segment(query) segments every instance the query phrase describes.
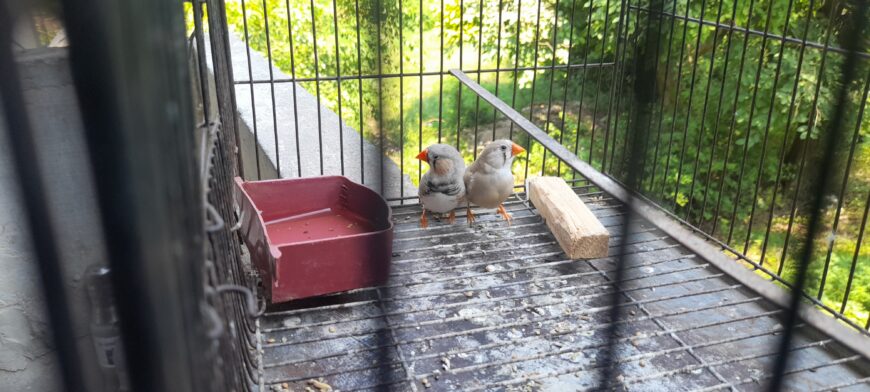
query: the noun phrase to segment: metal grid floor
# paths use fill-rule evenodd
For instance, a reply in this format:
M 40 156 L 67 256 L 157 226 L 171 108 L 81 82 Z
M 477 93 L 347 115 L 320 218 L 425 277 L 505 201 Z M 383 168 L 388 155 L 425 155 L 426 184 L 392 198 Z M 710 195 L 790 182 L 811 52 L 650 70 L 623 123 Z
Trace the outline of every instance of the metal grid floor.
M 505 206 L 515 216 L 511 227 L 494 214 L 481 214 L 473 227 L 466 226 L 461 215 L 455 225 L 434 221 L 426 231 L 418 228 L 419 205 L 394 207 L 395 236 L 391 281 L 383 287 L 358 290 L 268 311 L 261 320 L 263 369 L 262 377 L 267 390 L 318 390 L 311 380 L 319 380 L 340 391 L 379 390 L 526 390 L 573 391 L 594 389 L 598 372 L 596 357 L 606 344 L 608 294 L 614 289 L 611 279 L 615 258 L 568 260 L 532 205 L 513 198 Z M 625 213 L 619 202 L 588 186 L 575 189 L 611 233 L 610 248 L 613 255 L 622 241 L 629 241 L 627 263 L 619 353 L 621 371 L 618 380 L 627 390 L 649 391 L 763 390 L 777 346 L 781 310 L 678 245 L 648 222 L 633 221 L 629 238 L 619 238 Z M 791 391 L 870 391 L 870 363 L 803 325 L 795 344 L 786 386 Z

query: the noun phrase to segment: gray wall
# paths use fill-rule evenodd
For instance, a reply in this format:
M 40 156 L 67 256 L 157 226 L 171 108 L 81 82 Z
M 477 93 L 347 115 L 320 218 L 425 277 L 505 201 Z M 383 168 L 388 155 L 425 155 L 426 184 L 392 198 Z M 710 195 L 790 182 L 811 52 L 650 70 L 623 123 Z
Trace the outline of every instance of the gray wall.
M 82 363 L 92 363 L 94 352 L 88 335 L 87 308 L 83 277 L 84 268 L 94 263 L 105 263 L 106 259 L 81 120 L 68 66 L 66 49 L 47 48 L 29 51 L 19 57 L 19 67 L 26 101 L 38 148 L 39 162 L 43 175 L 59 244 L 65 276 L 65 287 L 55 289 L 64 290 L 74 316 L 75 330 L 84 359 Z M 0 134 L 0 244 L 0 354 L 0 390 L 28 390 L 45 391 L 58 390 L 59 374 L 51 339 L 37 266 L 30 247 L 41 245 L 30 243 L 18 187 L 18 181 L 12 165 L 8 141 L 4 130 Z M 96 379 L 92 373 L 88 378 L 92 387 Z

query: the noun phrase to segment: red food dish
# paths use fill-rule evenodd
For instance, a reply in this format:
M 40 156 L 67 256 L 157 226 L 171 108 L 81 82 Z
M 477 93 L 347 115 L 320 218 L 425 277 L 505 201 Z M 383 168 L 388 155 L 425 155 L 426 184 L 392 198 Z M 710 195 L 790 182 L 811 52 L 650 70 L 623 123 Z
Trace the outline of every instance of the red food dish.
M 266 296 L 273 304 L 331 293 L 385 284 L 388 277 L 392 252 L 393 227 L 390 208 L 379 194 L 342 176 L 317 177 L 246 182 L 236 177 L 237 194 L 242 220 L 241 233 L 250 251 L 252 263 L 262 278 Z

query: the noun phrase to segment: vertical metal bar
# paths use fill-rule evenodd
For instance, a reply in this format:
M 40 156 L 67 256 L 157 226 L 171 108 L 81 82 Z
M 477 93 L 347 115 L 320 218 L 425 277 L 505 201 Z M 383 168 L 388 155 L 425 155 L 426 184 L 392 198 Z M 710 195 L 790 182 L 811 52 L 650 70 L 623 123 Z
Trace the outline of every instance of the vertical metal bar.
M 801 159 L 799 165 L 796 183 L 790 211 L 789 223 L 788 223 L 779 265 L 777 274 L 781 275 L 783 269 L 785 264 L 788 248 L 791 238 L 791 234 L 797 209 L 797 204 L 802 184 L 806 160 L 808 143 L 804 143 L 801 153 Z M 823 77 L 827 61 L 827 56 L 833 29 L 833 23 L 828 23 L 826 27 L 825 40 L 822 50 L 822 57 L 820 61 L 819 70 L 817 74 L 816 83 L 810 113 L 807 134 L 810 136 L 815 125 L 816 115 Z M 832 20 L 836 7 L 830 7 L 827 19 Z
M 589 6 L 586 27 L 586 33 L 583 54 L 583 67 L 581 68 L 582 74 L 580 81 L 580 89 L 578 97 L 577 126 L 575 130 L 575 136 L 574 155 L 579 156 L 580 134 L 579 134 L 582 123 L 583 116 L 584 96 L 586 82 L 588 70 L 588 57 L 591 38 L 591 28 L 594 2 L 591 1 L 587 3 Z M 572 179 L 576 179 L 578 173 L 575 170 L 572 175 Z
M 713 123 L 713 141 L 710 145 L 710 160 L 707 165 L 707 177 L 704 181 L 704 197 L 701 203 L 701 209 L 699 225 L 703 224 L 704 214 L 707 208 L 707 198 L 710 188 L 710 181 L 713 171 L 713 163 L 716 159 L 716 146 L 719 139 L 719 119 L 722 113 L 722 100 L 725 95 L 725 78 L 728 74 L 728 61 L 731 54 L 731 35 L 730 31 L 726 31 L 722 39 L 729 39 L 725 47 L 725 64 L 723 64 L 722 79 L 722 85 L 719 89 L 719 99 L 716 105 L 716 119 Z M 716 58 L 716 44 L 719 32 L 719 28 L 717 26 L 713 36 L 713 48 L 710 57 L 710 71 L 707 75 L 707 83 L 706 92 L 704 95 L 704 108 L 701 113 L 701 119 L 707 118 L 707 101 L 710 97 L 710 92 L 713 82 L 713 70 Z M 692 200 L 695 192 L 695 182 L 698 164 L 695 164 L 695 171 L 692 175 L 692 186 L 689 192 L 689 200 Z M 716 25 L 718 26 L 722 21 L 722 2 L 719 3 L 719 10 L 716 17 Z M 734 21 L 734 14 L 737 9 L 737 0 L 735 0 L 733 6 L 731 20 Z M 698 153 L 695 158 L 697 162 L 701 149 L 701 140 L 699 137 L 698 142 Z M 688 219 L 691 209 L 686 212 L 685 218 Z
M 870 192 L 868 192 L 868 196 L 866 201 L 862 219 L 851 264 L 844 295 L 839 312 L 841 313 L 845 313 L 849 298 L 856 269 L 863 239 L 868 219 L 868 213 L 870 213 Z M 866 102 L 866 94 L 864 98 Z
M 419 69 L 420 75 L 419 79 L 418 102 L 419 109 L 418 114 L 419 118 L 418 119 L 419 128 L 418 133 L 418 150 L 422 151 L 423 127 L 423 112 L 424 108 L 423 101 L 423 75 L 424 71 L 423 56 L 424 47 L 423 30 L 423 0 L 419 0 L 419 21 Z M 422 177 L 422 160 L 418 160 L 418 185 Z
M 803 32 L 795 74 L 795 79 L 792 86 L 790 103 L 785 126 L 785 133 L 783 137 L 783 141 L 780 147 L 780 156 L 776 176 L 774 182 L 774 187 L 770 205 L 764 239 L 763 238 L 759 264 L 764 265 L 768 243 L 770 233 L 777 199 L 781 175 L 785 159 L 788 140 L 794 113 L 796 99 L 798 95 L 798 88 L 800 81 L 800 76 L 802 69 L 810 23 L 811 15 L 808 13 L 806 24 Z M 814 9 L 815 0 L 811 0 L 807 9 Z
M 739 69 L 737 76 L 735 91 L 732 107 L 736 109 L 739 98 L 742 79 L 746 56 L 746 50 L 748 45 L 749 33 L 745 32 L 741 53 Z M 713 215 L 715 218 L 711 229 L 710 234 L 714 235 L 719 219 L 719 215 L 721 204 L 722 195 L 724 188 L 725 179 L 727 176 L 723 174 L 720 179 L 718 193 L 715 211 Z M 736 117 L 732 112 L 730 123 L 728 129 L 729 134 L 724 159 L 723 167 L 727 168 L 731 150 L 731 146 L 735 130 Z M 751 15 L 755 4 L 755 0 L 750 0 L 749 9 L 747 15 Z M 727 75 L 723 75 L 723 90 L 724 84 L 727 79 Z M 736 2 L 735 4 L 735 13 L 736 11 Z M 732 18 L 735 22 L 737 20 Z M 730 223 L 733 225 L 733 221 Z
M 399 107 L 399 115 L 400 137 L 399 142 L 400 168 L 397 179 L 399 186 L 400 205 L 404 205 L 404 188 L 402 180 L 404 173 L 404 76 L 399 76 L 399 97 L 398 101 Z M 399 22 L 399 74 L 404 75 L 403 66 L 404 60 L 403 21 L 403 0 L 398 0 Z
M 364 124 L 363 97 L 362 78 L 357 79 L 358 85 L 359 129 L 360 167 L 360 182 L 365 185 L 365 168 L 364 147 L 365 135 L 363 126 Z M 362 75 L 361 66 L 362 68 L 361 45 L 361 29 L 359 13 L 359 0 L 355 0 L 354 3 L 355 7 L 356 29 L 357 67 L 358 75 Z
M 0 6 L 0 78 L 0 101 L 5 122 L 6 132 L 20 187 L 31 238 L 39 241 L 40 246 L 32 246 L 36 257 L 51 326 L 51 331 L 60 364 L 64 385 L 68 391 L 82 391 L 86 390 L 75 331 L 66 297 L 62 263 L 57 240 L 50 213 L 49 202 L 41 173 L 34 137 L 23 95 L 17 68 L 12 50 L 13 19 L 6 1 L 1 1 Z
M 222 121 L 221 128 L 228 138 L 223 139 L 227 142 L 222 146 L 228 155 L 225 159 L 236 167 L 229 170 L 231 178 L 237 176 L 245 177 L 244 166 L 240 158 L 239 115 L 236 102 L 236 91 L 234 82 L 232 61 L 230 57 L 228 27 L 226 16 L 226 8 L 223 0 L 206 0 L 209 13 L 208 24 L 210 31 L 211 55 L 212 53 L 218 107 Z
M 592 125 L 590 135 L 590 151 L 588 164 L 593 165 L 593 159 L 596 122 L 598 106 L 599 96 L 601 89 L 602 72 L 600 70 L 596 70 L 597 75 L 595 95 L 593 100 Z M 606 48 L 606 39 L 610 23 L 610 13 L 609 11 L 611 0 L 607 0 L 605 4 L 605 21 L 601 46 L 601 50 L 598 62 L 603 61 Z M 605 156 L 602 159 L 602 164 L 600 168 L 603 170 L 604 160 L 606 157 L 606 152 L 604 152 Z
M 611 174 L 621 173 L 625 166 L 621 164 L 620 172 L 614 172 L 613 167 L 617 146 L 620 114 L 618 111 L 621 106 L 622 94 L 622 89 L 625 82 L 625 66 L 628 49 L 628 34 L 631 11 L 631 4 L 629 0 L 621 0 L 620 19 L 617 30 L 617 49 L 615 54 L 616 60 L 616 77 L 613 84 L 611 102 L 615 99 L 615 104 L 610 107 L 608 114 L 608 127 L 611 127 L 610 118 L 614 120 L 612 127 L 614 131 L 613 144 L 613 150 L 609 165 Z M 657 73 L 659 44 L 661 40 L 661 24 L 658 24 L 656 34 L 656 46 L 653 59 L 653 75 Z M 640 168 L 642 175 L 645 175 L 645 168 L 646 156 L 649 155 L 645 153 L 641 158 L 641 164 Z M 649 136 L 649 132 L 645 132 L 645 145 L 648 145 Z M 615 108 L 617 111 L 615 117 L 611 117 L 611 110 Z M 629 118 L 631 115 L 632 107 L 629 102 Z M 627 148 L 627 140 L 623 145 L 623 150 Z M 642 187 L 642 179 L 637 185 Z M 623 151 L 623 159 L 627 153 Z M 638 188 L 639 193 L 643 188 Z M 620 51 L 622 52 L 621 58 Z
M 457 83 L 457 96 L 456 117 L 457 121 L 456 128 L 456 149 L 461 152 L 460 140 L 461 130 L 462 88 L 463 87 L 461 83 Z M 464 42 L 463 38 L 464 24 L 464 0 L 459 0 L 459 7 L 460 14 L 459 25 L 459 64 L 458 68 L 461 70 L 464 64 L 463 59 L 463 50 Z
M 550 121 L 549 120 L 550 112 L 552 108 L 552 94 L 556 63 L 556 55 L 558 31 L 559 4 L 559 0 L 555 0 L 554 12 L 553 35 L 553 41 L 551 46 L 552 54 L 552 59 L 551 63 L 547 109 L 545 113 L 545 125 L 544 132 L 549 134 Z M 543 149 L 542 161 L 541 176 L 545 175 L 547 156 L 547 148 Z
M 674 136 L 676 129 L 676 120 L 680 105 L 680 99 L 679 99 L 682 83 L 685 47 L 686 39 L 689 28 L 688 21 L 691 7 L 687 2 L 685 17 L 683 22 L 681 40 L 679 45 L 680 49 L 678 57 L 679 61 L 676 74 L 677 78 L 674 94 L 674 107 L 671 116 L 671 127 L 668 137 L 667 151 L 665 153 L 665 158 L 664 173 L 662 177 L 661 198 L 667 198 L 665 189 L 667 184 L 667 180 L 670 167 Z M 673 197 L 675 201 L 677 197 L 675 193 Z M 677 11 L 675 6 L 674 15 Z
M 210 98 L 208 82 L 208 72 L 205 53 L 204 33 L 202 19 L 202 9 L 203 3 L 198 2 L 194 2 L 192 6 L 194 21 L 195 35 L 198 67 L 201 97 L 203 106 L 204 123 L 207 125 L 210 121 Z
M 658 170 L 659 147 L 662 137 L 665 108 L 665 100 L 661 99 L 658 106 L 658 122 L 654 152 L 653 153 L 652 172 L 650 176 L 649 189 L 651 194 L 655 194 L 656 182 L 656 177 Z M 667 85 L 671 69 L 670 65 L 673 42 L 673 37 L 677 18 L 671 17 L 671 23 L 668 35 L 668 46 L 665 58 L 664 77 L 665 86 L 662 89 L 667 92 Z M 674 13 L 676 13 L 677 5 L 677 0 L 673 0 L 673 5 Z M 650 129 L 653 125 L 652 122 L 653 116 L 650 116 Z
M 742 185 L 749 146 L 749 139 L 752 132 L 752 122 L 755 112 L 761 74 L 764 67 L 764 54 L 767 47 L 767 36 L 769 29 L 773 6 L 771 2 L 768 7 L 761 47 L 759 53 L 759 60 L 755 75 L 754 83 L 755 89 L 754 89 L 750 105 L 749 118 L 747 123 L 746 134 L 744 140 L 744 145 L 740 168 L 738 175 L 737 191 L 735 193 L 735 199 L 733 206 L 728 235 L 726 243 L 730 244 L 736 223 L 736 215 L 740 202 Z M 746 253 L 749 244 L 748 240 L 744 245 L 743 253 Z
M 618 347 L 620 336 L 620 318 L 621 314 L 622 282 L 625 278 L 627 241 L 623 241 L 618 248 L 614 281 L 614 289 L 610 296 L 606 333 L 607 347 L 601 352 L 599 362 L 602 366 L 599 372 L 598 389 L 608 391 L 614 386 L 615 375 L 618 371 Z M 639 125 L 647 122 L 644 117 L 650 115 L 650 110 L 655 99 L 655 78 L 638 78 L 634 83 L 634 99 L 637 105 L 633 126 L 626 135 L 627 141 L 631 145 L 628 157 L 629 162 L 626 183 L 628 189 L 636 189 L 639 173 L 639 161 L 646 148 L 643 134 L 649 128 Z M 654 54 L 655 42 L 659 36 L 652 34 L 653 24 L 660 23 L 662 0 L 651 0 L 650 7 L 652 12 L 648 13 L 645 37 L 641 52 L 635 62 L 635 75 L 650 75 L 656 58 Z M 627 239 L 631 231 L 631 223 L 634 212 L 634 208 L 628 208 L 623 220 L 621 237 Z M 632 205 L 634 197 L 630 193 L 627 204 Z
M 683 165 L 684 161 L 690 121 L 691 117 L 695 87 L 697 67 L 698 62 L 697 59 L 703 31 L 703 23 L 698 22 L 698 27 L 695 45 L 695 55 L 696 59 L 692 63 L 689 94 L 686 112 L 687 113 L 684 128 L 684 132 L 680 150 L 680 155 L 675 186 L 674 201 L 674 212 L 679 205 L 677 201 L 681 183 Z M 707 1 L 702 0 L 699 21 L 705 20 Z M 703 125 L 706 118 L 702 117 L 698 119 L 700 126 L 698 134 L 699 140 L 703 137 Z M 691 208 L 692 199 L 688 199 L 687 205 Z M 687 17 L 688 19 L 689 13 L 687 8 Z M 688 23 L 685 28 L 688 29 Z
M 496 56 L 496 70 L 497 68 L 495 79 L 495 95 L 498 96 L 500 82 L 499 84 L 501 69 L 501 44 L 502 34 L 503 0 L 498 0 L 498 24 Z M 496 130 L 498 111 L 493 109 L 492 126 L 492 136 L 491 140 L 497 140 Z
M 632 127 L 634 123 L 636 109 L 637 105 L 634 99 L 627 99 L 628 113 L 626 117 L 626 133 L 625 137 L 626 141 L 623 144 L 622 158 L 623 166 L 627 165 L 628 161 L 630 142 L 630 136 L 629 131 Z M 655 25 L 657 26 L 656 45 L 653 58 L 653 69 L 657 68 L 659 64 L 659 51 L 660 47 L 662 22 L 660 21 Z M 641 166 L 643 178 L 639 179 L 638 186 L 642 188 L 645 176 L 645 161 L 648 154 L 648 146 L 641 157 Z M 642 45 L 636 40 L 634 47 L 634 57 L 632 63 L 640 59 Z M 651 123 L 654 112 L 655 99 L 650 105 L 647 122 Z M 640 30 L 642 21 L 639 10 L 635 19 L 636 30 Z M 644 145 L 649 146 L 648 141 L 650 137 L 651 127 L 647 126 L 648 130 L 644 136 L 645 140 Z M 659 89 L 657 80 L 653 80 L 654 92 L 659 93 Z M 626 65 L 623 65 L 623 84 L 629 73 L 625 71 Z M 625 59 L 629 56 L 626 49 L 623 54 L 623 58 L 622 62 L 626 63 Z M 624 175 L 626 172 L 624 167 L 620 173 Z M 629 8 L 632 1 L 627 0 Z
M 537 4 L 536 25 L 533 46 L 534 44 L 534 59 L 533 63 L 530 105 L 528 119 L 533 122 L 533 116 L 535 104 L 535 95 L 539 50 L 540 24 L 542 0 L 538 0 Z M 532 138 L 527 138 L 527 142 L 525 147 L 527 151 L 524 168 L 524 179 L 528 178 L 529 165 L 532 155 Z
M 521 10 L 522 0 L 517 0 L 517 8 L 515 42 L 515 49 L 513 76 L 513 84 L 511 104 L 512 108 L 516 109 L 516 98 L 518 86 L 518 73 L 520 53 L 520 42 L 521 18 L 522 14 Z M 513 139 L 514 122 L 511 120 L 509 127 L 509 139 Z M 527 152 L 529 155 L 531 152 Z
M 297 96 L 297 87 L 299 82 L 294 81 L 292 85 L 293 111 L 294 123 L 294 133 L 296 149 L 297 167 L 297 173 L 298 177 L 302 177 L 301 151 L 299 133 L 299 122 Z M 290 53 L 291 78 L 296 79 L 295 60 L 293 37 L 293 24 L 290 9 L 289 0 L 285 0 L 285 5 L 287 9 L 288 33 L 288 38 Z M 251 86 L 253 89 L 253 84 Z
M 382 10 L 380 0 L 376 0 L 376 5 L 374 10 L 376 14 L 377 38 L 377 66 L 378 110 L 378 118 L 379 156 L 379 172 L 380 194 L 384 195 L 385 186 L 384 171 L 384 163 L 385 157 L 383 125 L 384 118 L 383 115 L 383 80 L 382 75 L 381 32 L 381 14 Z
M 867 74 L 866 79 L 856 123 L 855 129 L 852 136 L 847 159 L 840 190 L 838 196 L 836 209 L 832 227 L 824 264 L 821 280 L 817 295 L 817 299 L 822 300 L 823 295 L 830 266 L 831 257 L 834 245 L 837 237 L 841 213 L 853 160 L 856 147 L 859 143 L 861 123 L 868 96 L 868 88 L 870 88 L 870 74 Z M 860 241 L 856 246 L 856 248 L 860 247 Z
M 323 133 L 322 135 L 321 102 L 320 93 L 319 70 L 318 47 L 317 41 L 315 7 L 314 0 L 310 0 L 310 9 L 312 29 L 312 46 L 314 61 L 315 82 L 317 119 L 318 137 L 319 164 L 320 170 L 320 175 L 324 175 Z
M 788 366 L 790 349 L 794 334 L 794 327 L 799 321 L 798 315 L 803 291 L 806 285 L 806 278 L 815 248 L 814 238 L 822 229 L 824 194 L 823 190 L 829 184 L 831 171 L 834 166 L 837 141 L 842 139 L 849 99 L 849 86 L 856 77 L 858 69 L 858 51 L 863 50 L 862 31 L 867 20 L 868 0 L 859 0 L 850 18 L 843 30 L 844 42 L 848 51 L 841 69 L 841 79 L 834 103 L 829 129 L 820 134 L 824 153 L 822 160 L 816 168 L 814 189 L 810 193 L 813 207 L 808 224 L 808 230 L 805 242 L 801 248 L 799 262 L 789 308 L 784 319 L 785 329 L 779 345 L 778 356 L 773 369 L 773 376 L 768 389 L 773 392 L 781 389 Z
M 337 24 L 338 13 L 337 2 L 334 0 L 332 1 L 333 13 L 333 21 L 335 52 L 336 59 L 337 87 L 338 130 L 339 136 L 340 164 L 340 171 L 342 175 L 345 175 L 345 165 L 344 144 L 343 135 L 344 131 L 342 105 L 342 95 L 341 84 L 342 80 L 340 52 L 339 35 L 338 22 Z
M 262 179 L 260 164 L 258 129 L 257 123 L 255 98 L 253 78 L 252 73 L 250 39 L 247 21 L 247 9 L 245 0 L 241 0 L 243 27 L 245 38 L 245 44 L 247 65 L 248 77 L 248 82 L 250 90 L 250 98 L 252 114 L 252 122 L 254 134 L 254 140 L 253 147 L 254 147 L 256 171 L 258 180 Z
M 477 65 L 477 71 L 476 80 L 478 84 L 480 84 L 482 55 L 482 35 L 484 23 L 483 22 L 483 11 L 484 5 L 483 0 L 480 0 L 478 4 L 479 8 L 478 29 L 479 27 L 477 48 L 478 52 Z M 480 97 L 476 96 L 475 123 L 475 127 L 474 140 L 472 150 L 474 159 L 478 158 L 477 157 L 478 135 L 479 131 L 480 104 Z M 496 69 L 499 67 L 496 64 Z
M 567 100 L 569 88 L 569 84 L 571 79 L 571 67 L 566 68 L 566 75 L 563 94 L 561 125 L 559 143 L 563 144 L 566 131 L 566 120 L 568 111 L 567 104 Z M 571 63 L 571 54 L 573 47 L 574 25 L 574 20 L 576 8 L 576 0 L 572 0 L 571 5 L 571 12 L 569 20 L 569 30 L 568 53 L 566 61 L 569 66 Z M 562 175 L 561 166 L 562 160 L 557 158 L 557 176 L 561 177 Z
M 616 82 L 620 79 L 619 66 L 615 65 L 616 72 L 611 73 L 610 88 L 610 96 L 607 101 L 607 122 L 604 134 L 604 154 L 601 160 L 601 171 L 607 173 L 607 149 L 610 139 L 610 116 L 613 115 L 613 95 L 616 90 Z M 622 27 L 625 23 L 625 0 L 620 0 L 619 5 L 619 19 L 616 25 L 616 36 L 615 41 L 616 49 L 613 53 L 614 58 L 618 58 L 622 40 Z M 610 155 L 610 161 L 613 162 L 613 157 L 616 153 L 616 141 L 618 130 L 613 127 L 613 154 Z M 646 160 L 646 152 L 644 151 L 641 161 Z M 641 180 L 643 177 L 643 171 L 641 171 Z
M 744 254 L 748 251 L 750 242 L 755 212 L 757 207 L 758 195 L 760 189 L 769 133 L 770 128 L 777 95 L 777 87 L 781 73 L 783 54 L 784 54 L 785 42 L 781 41 L 777 58 L 777 62 L 769 106 L 770 106 L 767 117 L 761 148 L 761 155 L 756 176 L 756 181 L 749 218 L 746 235 L 744 241 Z M 793 3 L 793 0 L 789 0 L 788 7 L 786 13 L 785 25 L 782 30 L 786 33 L 789 29 L 789 25 Z M 762 252 L 760 265 L 763 265 L 764 256 Z M 788 129 L 786 128 L 784 140 L 787 140 Z M 779 183 L 775 183 L 774 188 L 778 187 Z M 752 122 L 752 116 L 750 115 L 749 121 Z
M 277 115 L 274 84 L 273 65 L 272 59 L 271 44 L 269 25 L 269 17 L 268 19 L 269 10 L 267 6 L 266 0 L 262 1 L 267 51 L 267 58 L 269 66 L 269 84 L 270 90 L 273 125 L 273 129 L 275 141 L 275 145 L 274 145 L 276 157 L 275 165 L 278 177 L 281 178 L 280 152 L 279 149 L 279 139 L 277 127 Z M 198 3 L 198 1 L 194 1 L 194 3 Z M 253 89 L 253 84 L 251 86 Z
M 203 286 L 189 282 L 201 282 L 203 254 L 202 191 L 192 152 L 194 144 L 190 82 L 185 60 L 184 25 L 177 1 L 131 2 L 66 0 L 62 2 L 64 25 L 70 41 L 70 64 L 83 120 L 112 277 L 131 383 L 138 390 L 164 390 L 193 391 L 211 383 L 207 379 L 214 365 L 212 355 L 201 355 L 209 343 L 201 331 L 205 322 L 199 306 L 205 299 Z
M 443 84 L 444 62 L 444 32 L 445 28 L 444 21 L 444 0 L 440 0 L 440 40 L 439 63 L 439 106 L 438 110 L 439 114 L 438 119 L 438 143 L 442 143 L 443 110 Z

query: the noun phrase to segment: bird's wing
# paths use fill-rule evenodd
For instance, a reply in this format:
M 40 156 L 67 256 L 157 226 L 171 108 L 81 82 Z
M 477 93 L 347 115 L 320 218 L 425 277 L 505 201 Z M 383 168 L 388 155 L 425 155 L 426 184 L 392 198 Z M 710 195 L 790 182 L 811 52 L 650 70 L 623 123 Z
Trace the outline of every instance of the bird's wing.
M 428 186 L 429 182 L 430 174 L 429 172 L 426 172 L 421 178 L 418 190 L 418 196 L 425 196 L 429 194 L 430 190 Z
M 426 186 L 428 193 L 440 193 L 449 196 L 460 196 L 460 193 L 463 193 L 464 184 L 460 183 L 461 180 L 457 177 L 450 177 L 433 175 L 428 179 L 424 185 Z
M 463 175 L 463 181 L 467 192 L 473 179 L 475 165 L 473 163 L 469 168 L 468 167 Z

